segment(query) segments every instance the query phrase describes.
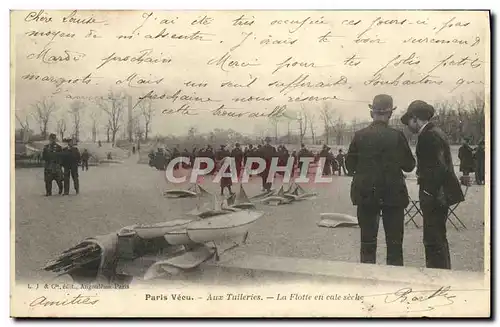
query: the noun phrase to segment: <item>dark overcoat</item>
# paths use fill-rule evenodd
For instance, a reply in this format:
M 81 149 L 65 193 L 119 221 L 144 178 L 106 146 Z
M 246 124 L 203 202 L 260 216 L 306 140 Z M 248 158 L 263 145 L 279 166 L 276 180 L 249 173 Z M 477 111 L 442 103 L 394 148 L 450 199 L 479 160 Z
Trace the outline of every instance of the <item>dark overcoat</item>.
M 464 195 L 457 177 L 455 173 L 451 154 L 450 147 L 442 130 L 437 127 L 432 123 L 428 123 L 423 129 L 419 136 L 416 150 L 417 158 L 417 173 L 420 190 L 420 200 L 424 202 L 427 198 L 431 201 L 439 201 L 441 204 L 449 206 L 464 201 Z
M 372 205 L 401 206 L 406 207 L 410 202 L 403 172 L 411 172 L 415 167 L 415 160 L 405 137 L 401 131 L 389 127 L 387 123 L 376 121 L 367 127 L 356 132 L 345 159 L 346 167 L 349 173 L 353 175 L 351 186 L 351 199 L 354 205 Z

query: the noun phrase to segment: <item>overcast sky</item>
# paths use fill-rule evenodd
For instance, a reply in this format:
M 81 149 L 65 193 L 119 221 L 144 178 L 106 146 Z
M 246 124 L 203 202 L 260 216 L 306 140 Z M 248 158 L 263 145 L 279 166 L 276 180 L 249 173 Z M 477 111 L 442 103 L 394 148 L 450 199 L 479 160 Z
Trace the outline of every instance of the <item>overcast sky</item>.
M 71 16 L 69 12 L 46 12 L 39 14 L 16 12 L 13 17 L 15 68 L 15 108 L 20 118 L 28 115 L 34 103 L 49 96 L 56 103 L 58 110 L 49 126 L 54 131 L 56 120 L 67 114 L 71 101 L 67 96 L 80 97 L 106 96 L 110 88 L 131 94 L 134 105 L 152 89 L 158 95 L 171 95 L 180 90 L 179 99 L 152 101 L 156 112 L 152 126 L 153 134 L 184 134 L 192 125 L 202 132 L 215 128 L 231 128 L 244 133 L 254 133 L 269 126 L 268 118 L 225 118 L 213 116 L 212 110 L 222 105 L 240 112 L 269 112 L 276 106 L 286 105 L 289 112 L 305 108 L 310 116 L 314 116 L 319 129 L 320 109 L 326 104 L 347 121 L 369 119 L 368 104 L 377 93 L 391 94 L 400 114 L 415 98 L 430 102 L 455 100 L 462 97 L 468 102 L 475 94 L 484 92 L 489 64 L 485 55 L 489 52 L 488 15 L 480 12 L 285 12 L 151 12 L 78 12 Z M 107 117 L 93 101 L 86 100 L 86 106 L 82 115 L 83 135 L 90 136 L 90 112 L 100 115 L 100 131 L 102 136 Z M 82 78 L 89 75 L 88 83 L 61 84 L 58 94 L 54 83 L 42 80 L 44 76 L 69 79 Z M 160 113 L 165 109 L 179 109 L 184 103 L 198 110 L 196 116 Z M 322 97 L 343 99 L 309 102 L 288 102 L 289 97 Z M 295 80 L 317 86 L 319 82 L 337 84 L 327 87 L 284 87 Z M 371 81 L 381 68 L 379 80 L 394 81 L 402 74 L 398 85 L 381 86 Z M 234 102 L 234 97 L 270 97 L 269 101 Z M 248 88 L 220 87 L 223 82 L 246 84 L 257 78 Z M 428 76 L 429 81 L 441 81 L 440 86 L 432 82 L 401 86 L 405 80 L 416 82 Z M 180 95 L 214 100 L 203 102 L 182 101 Z M 244 14 L 248 19 L 245 25 L 233 26 L 233 20 Z M 185 86 L 188 81 L 208 84 L 204 87 Z M 39 75 L 38 81 L 22 79 L 28 74 Z M 149 85 L 137 85 L 140 78 L 149 81 Z M 132 39 L 117 39 L 119 35 L 133 35 Z M 345 64 L 346 59 L 355 56 L 351 66 Z M 49 30 L 52 36 L 34 35 Z M 282 44 L 266 44 L 280 39 Z M 380 43 L 366 43 L 373 40 L 380 39 Z M 126 79 L 131 76 L 131 87 Z M 32 128 L 38 129 L 32 119 Z M 294 122 L 291 129 L 298 129 Z M 433 43 L 432 38 L 442 43 Z M 457 87 L 457 80 L 463 84 Z

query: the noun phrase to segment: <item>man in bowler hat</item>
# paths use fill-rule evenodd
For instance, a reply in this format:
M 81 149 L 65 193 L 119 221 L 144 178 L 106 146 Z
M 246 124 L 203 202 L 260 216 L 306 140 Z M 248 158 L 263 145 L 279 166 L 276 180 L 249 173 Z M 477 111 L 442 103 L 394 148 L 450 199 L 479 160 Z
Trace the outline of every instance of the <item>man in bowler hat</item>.
M 418 141 L 416 150 L 417 162 L 417 173 L 419 188 L 419 197 L 424 223 L 423 240 L 425 249 L 426 267 L 431 268 L 451 269 L 451 262 L 446 232 L 446 223 L 449 206 L 464 201 L 464 196 L 459 182 L 454 170 L 449 144 L 443 131 L 430 122 L 435 112 L 434 108 L 424 101 L 416 100 L 411 103 L 401 119 L 402 123 L 408 126 L 412 132 L 418 134 Z
M 415 160 L 405 137 L 403 133 L 387 125 L 394 109 L 392 96 L 382 94 L 374 97 L 373 102 L 369 107 L 373 121 L 369 126 L 356 132 L 346 155 L 346 166 L 349 173 L 354 176 L 351 185 L 351 201 L 357 208 L 358 223 L 361 231 L 361 247 L 360 254 L 362 263 L 376 263 L 377 238 L 381 212 L 384 227 L 387 247 L 387 256 L 386 263 L 390 265 L 403 266 L 404 209 L 409 203 L 409 197 L 404 178 L 403 172 L 411 172 L 415 167 Z

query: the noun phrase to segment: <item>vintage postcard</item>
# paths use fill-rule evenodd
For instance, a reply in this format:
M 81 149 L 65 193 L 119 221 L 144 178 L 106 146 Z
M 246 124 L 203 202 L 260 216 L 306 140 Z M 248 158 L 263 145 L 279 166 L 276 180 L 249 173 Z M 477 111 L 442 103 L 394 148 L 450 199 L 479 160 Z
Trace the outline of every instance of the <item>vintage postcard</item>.
M 490 13 L 486 11 L 251 11 L 45 10 L 11 10 L 11 317 L 489 317 L 490 311 Z

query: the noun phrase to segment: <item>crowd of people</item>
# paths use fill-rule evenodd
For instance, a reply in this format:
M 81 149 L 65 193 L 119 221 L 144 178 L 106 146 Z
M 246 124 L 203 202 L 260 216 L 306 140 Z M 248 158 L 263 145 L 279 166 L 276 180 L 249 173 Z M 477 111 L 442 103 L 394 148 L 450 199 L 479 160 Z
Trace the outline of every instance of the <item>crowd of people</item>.
M 64 148 L 56 142 L 56 134 L 50 134 L 49 139 L 49 144 L 45 145 L 42 152 L 42 158 L 44 162 L 44 179 L 46 192 L 46 196 L 51 196 L 53 183 L 55 181 L 58 187 L 58 195 L 69 195 L 70 187 L 70 177 L 73 181 L 73 184 L 76 194 L 79 194 L 80 187 L 78 169 L 81 164 L 82 170 L 88 170 L 88 163 L 90 156 L 89 152 L 85 148 L 81 154 L 73 138 L 65 139 L 62 141 L 68 144 Z
M 163 148 L 158 148 L 157 151 L 151 150 L 149 154 L 149 165 L 160 170 L 165 170 L 170 161 L 178 157 L 185 157 L 190 158 L 190 163 L 182 163 L 183 168 L 190 168 L 197 157 L 203 157 L 211 159 L 216 162 L 220 162 L 223 158 L 228 157 L 234 158 L 237 164 L 238 174 L 241 174 L 241 169 L 245 164 L 247 159 L 251 157 L 257 157 L 267 159 L 278 158 L 278 166 L 285 166 L 291 156 L 294 160 L 294 170 L 300 169 L 300 158 L 307 157 L 313 158 L 313 162 L 318 162 L 321 157 L 325 158 L 325 166 L 323 170 L 323 175 L 331 175 L 337 173 L 342 176 L 342 170 L 346 176 L 348 174 L 345 165 L 345 155 L 342 149 L 339 149 L 337 154 L 332 153 L 331 148 L 324 144 L 322 149 L 316 153 L 307 148 L 303 143 L 298 151 L 294 150 L 290 152 L 285 145 L 279 145 L 275 147 L 270 144 L 271 140 L 269 137 L 265 139 L 265 144 L 254 146 L 250 144 L 242 148 L 240 143 L 235 143 L 234 147 L 230 150 L 223 143 L 217 151 L 210 145 L 200 148 L 194 147 L 190 152 L 186 147 L 183 151 L 179 151 L 179 144 L 171 150 Z M 180 165 L 175 165 L 176 170 Z M 217 168 L 215 167 L 213 173 L 215 173 Z M 207 167 L 200 167 L 203 169 Z
M 264 159 L 266 163 L 266 167 L 260 175 L 263 179 L 262 186 L 263 191 L 270 190 L 271 185 L 265 182 L 268 176 L 270 164 L 273 158 L 277 158 L 278 166 L 283 167 L 287 166 L 289 159 L 293 157 L 293 164 L 291 174 L 293 177 L 301 171 L 303 162 L 299 160 L 306 157 L 312 158 L 312 162 L 316 163 L 322 158 L 324 158 L 324 166 L 322 171 L 323 175 L 331 175 L 337 173 L 341 176 L 342 170 L 346 176 L 348 174 L 345 165 L 345 156 L 342 149 L 339 149 L 337 154 L 332 153 L 331 148 L 324 144 L 322 149 L 316 153 L 307 148 L 305 144 L 301 144 L 301 148 L 298 150 L 289 151 L 285 145 L 279 145 L 275 148 L 271 143 L 271 138 L 266 137 L 263 144 L 259 144 L 256 146 L 249 144 L 243 148 L 240 143 L 235 143 L 233 149 L 228 149 L 227 145 L 223 144 L 216 151 L 211 145 L 207 145 L 201 148 L 193 147 L 191 151 L 186 148 L 182 151 L 179 150 L 180 146 L 178 145 L 171 150 L 162 148 L 158 148 L 156 152 L 151 150 L 149 154 L 149 165 L 159 170 L 165 170 L 170 161 L 179 157 L 185 157 L 190 159 L 190 163 L 184 162 L 175 164 L 173 169 L 177 169 L 182 166 L 185 170 L 191 168 L 196 158 L 202 157 L 210 159 L 214 162 L 217 163 L 209 174 L 215 174 L 218 170 L 223 162 L 224 158 L 233 158 L 236 164 L 237 176 L 240 178 L 248 158 L 256 157 Z M 221 194 L 223 189 L 227 187 L 231 193 L 231 178 L 223 178 L 221 182 Z M 202 163 L 200 169 L 206 169 L 208 164 Z M 255 162 L 250 169 L 257 169 Z M 278 172 L 278 174 L 284 174 L 283 170 Z
M 473 172 L 475 173 L 475 180 L 478 185 L 484 185 L 485 179 L 485 144 L 484 139 L 480 140 L 476 148 L 472 148 L 471 143 L 471 138 L 467 136 L 464 140 L 463 145 L 460 147 L 458 156 L 460 161 L 460 170 L 463 174 L 463 178 L 465 179 L 465 182 L 469 182 L 469 174 Z

